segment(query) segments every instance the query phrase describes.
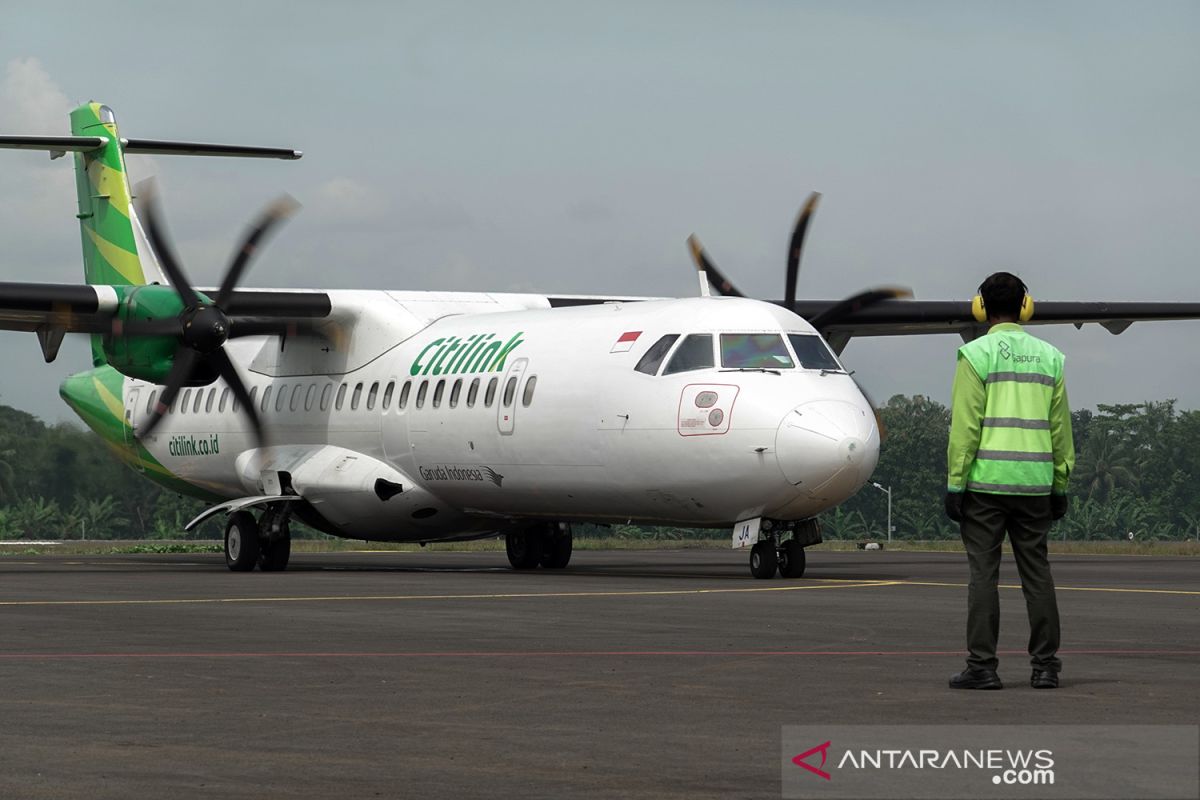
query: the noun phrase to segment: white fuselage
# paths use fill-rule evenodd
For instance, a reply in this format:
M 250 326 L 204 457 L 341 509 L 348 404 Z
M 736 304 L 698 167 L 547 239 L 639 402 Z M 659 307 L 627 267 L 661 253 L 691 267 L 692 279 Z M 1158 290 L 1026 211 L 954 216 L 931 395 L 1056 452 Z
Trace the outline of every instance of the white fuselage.
M 751 299 L 709 298 L 613 303 L 550 309 L 544 298 L 522 295 L 432 295 L 428 293 L 330 292 L 334 307 L 328 341 L 259 339 L 230 342 L 229 349 L 245 378 L 268 433 L 267 447 L 257 447 L 223 382 L 183 392 L 161 426 L 143 444 L 170 473 L 214 495 L 231 498 L 277 492 L 280 475 L 344 536 L 391 540 L 432 540 L 497 529 L 519 519 L 639 523 L 716 527 L 755 517 L 808 518 L 847 499 L 867 481 L 878 459 L 879 435 L 871 408 L 850 376 L 839 368 L 804 368 L 789 345 L 792 366 L 736 371 L 722 367 L 722 334 L 768 336 L 815 335 L 811 326 L 791 312 Z M 651 346 L 670 333 L 680 335 L 659 364 L 662 372 L 690 334 L 712 334 L 714 365 L 664 375 L 634 370 Z M 124 399 L 136 430 L 158 387 L 127 379 Z M 380 478 L 402 486 L 404 491 L 384 501 L 373 488 Z

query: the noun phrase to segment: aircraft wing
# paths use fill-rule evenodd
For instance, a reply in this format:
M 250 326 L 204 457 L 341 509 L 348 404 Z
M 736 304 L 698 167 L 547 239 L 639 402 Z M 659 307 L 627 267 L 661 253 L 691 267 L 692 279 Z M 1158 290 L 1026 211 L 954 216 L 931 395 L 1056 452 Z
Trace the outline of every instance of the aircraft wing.
M 105 285 L 0 282 L 0 330 L 11 330 L 37 333 L 47 360 L 52 361 L 65 333 L 110 334 L 122 303 L 116 288 Z M 249 318 L 318 318 L 328 316 L 331 306 L 329 297 L 325 292 L 309 291 L 240 290 L 234 292 L 225 309 L 229 314 Z M 135 290 L 139 287 L 120 287 L 122 291 Z
M 943 333 L 957 333 L 967 341 L 985 332 L 988 326 L 974 321 L 969 301 L 932 301 L 888 299 L 849 314 L 826 328 L 826 336 L 838 350 L 852 337 L 867 336 L 886 336 Z M 1200 319 L 1200 302 L 1062 302 L 1046 301 L 1036 303 L 1034 317 L 1026 325 L 1074 324 L 1077 328 L 1095 322 L 1115 334 L 1121 333 L 1134 322 Z M 841 301 L 798 301 L 793 306 L 794 312 L 807 319 L 814 319 Z

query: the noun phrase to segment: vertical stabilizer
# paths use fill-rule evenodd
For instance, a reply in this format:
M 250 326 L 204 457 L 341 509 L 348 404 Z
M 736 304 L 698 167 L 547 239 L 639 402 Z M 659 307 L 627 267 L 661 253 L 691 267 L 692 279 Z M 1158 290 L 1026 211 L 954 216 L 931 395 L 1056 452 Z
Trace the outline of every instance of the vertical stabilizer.
M 73 136 L 100 136 L 107 140 L 103 146 L 90 151 L 75 153 L 78 204 L 86 282 L 90 284 L 125 285 L 140 285 L 147 282 L 139 257 L 129 182 L 127 177 L 120 139 L 113 113 L 108 107 L 97 103 L 88 103 L 71 112 L 71 127 Z

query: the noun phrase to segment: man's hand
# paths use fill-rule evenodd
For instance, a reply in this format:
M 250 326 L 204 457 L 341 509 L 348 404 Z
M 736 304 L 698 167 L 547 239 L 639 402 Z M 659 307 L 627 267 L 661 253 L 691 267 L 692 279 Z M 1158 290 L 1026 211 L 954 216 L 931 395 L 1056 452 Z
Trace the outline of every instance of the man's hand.
M 963 506 L 966 493 L 947 491 L 945 497 L 945 513 L 953 522 L 962 522 L 963 518 Z
M 1065 516 L 1068 510 L 1069 504 L 1069 499 L 1067 495 L 1063 494 L 1052 494 L 1050 499 L 1051 515 L 1051 520 L 1058 520 Z

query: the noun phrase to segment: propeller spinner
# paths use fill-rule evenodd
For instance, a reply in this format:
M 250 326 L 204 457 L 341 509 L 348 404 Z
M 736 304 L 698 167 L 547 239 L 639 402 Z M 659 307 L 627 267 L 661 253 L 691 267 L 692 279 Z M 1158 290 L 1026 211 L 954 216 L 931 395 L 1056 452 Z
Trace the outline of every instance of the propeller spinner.
M 147 226 L 147 235 L 183 307 L 183 311 L 174 318 L 127 321 L 114 327 L 113 334 L 121 336 L 175 336 L 178 341 L 164 388 L 147 420 L 136 432 L 139 439 L 147 437 L 156 429 L 183 386 L 209 383 L 219 377 L 226 381 L 251 424 L 260 445 L 264 439 L 264 430 L 247 389 L 224 347 L 228 339 L 240 336 L 297 333 L 301 327 L 311 328 L 312 322 L 287 318 L 265 319 L 261 312 L 252 317 L 231 314 L 226 311 L 236 288 L 265 237 L 280 223 L 293 214 L 299 206 L 290 198 L 283 198 L 270 205 L 246 233 L 227 270 L 214 300 L 201 296 L 193 287 L 171 247 L 153 186 L 145 186 L 138 192 L 142 197 L 141 210 Z

